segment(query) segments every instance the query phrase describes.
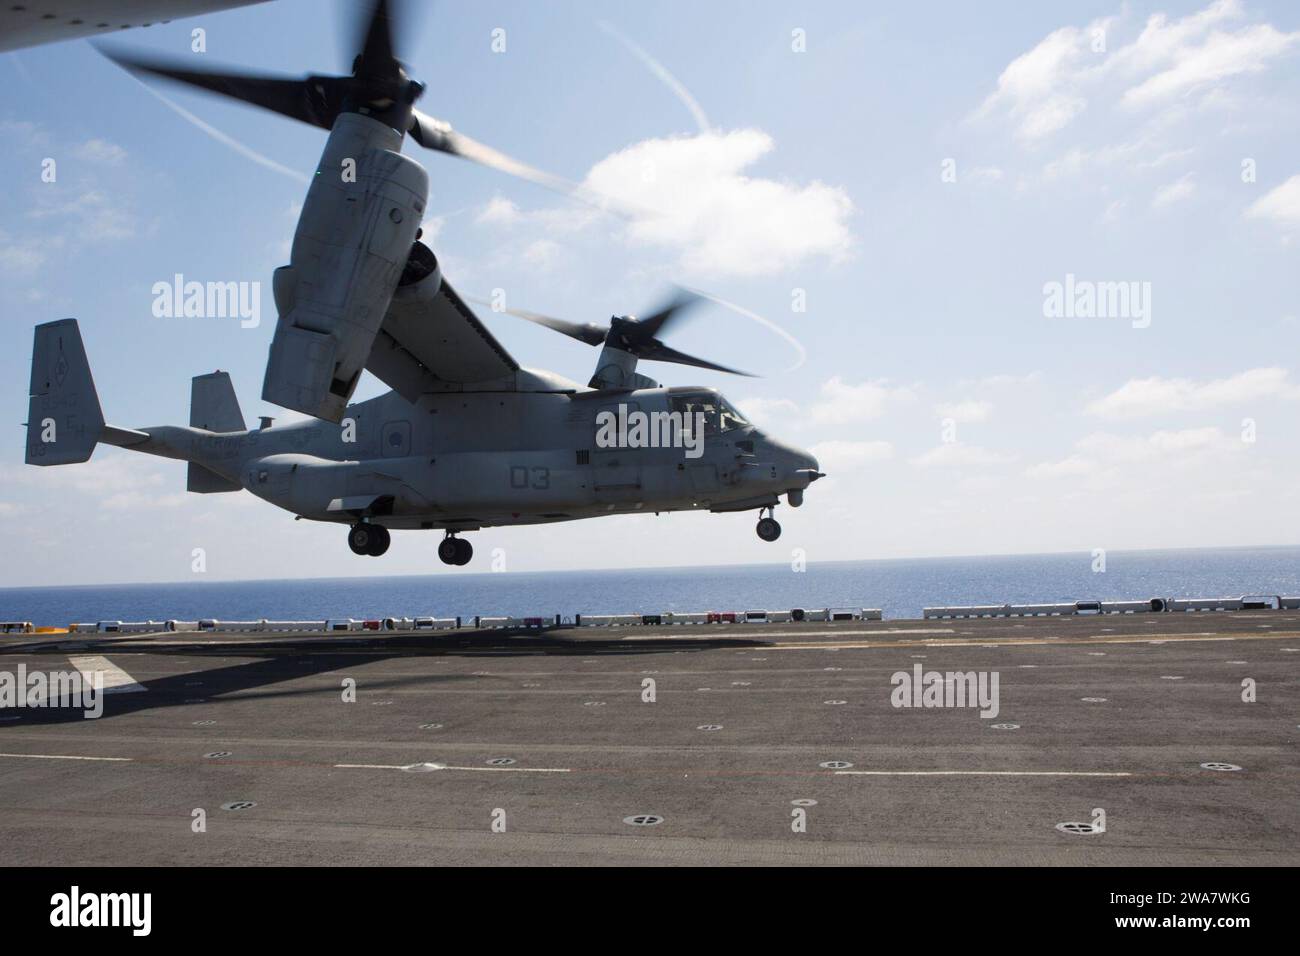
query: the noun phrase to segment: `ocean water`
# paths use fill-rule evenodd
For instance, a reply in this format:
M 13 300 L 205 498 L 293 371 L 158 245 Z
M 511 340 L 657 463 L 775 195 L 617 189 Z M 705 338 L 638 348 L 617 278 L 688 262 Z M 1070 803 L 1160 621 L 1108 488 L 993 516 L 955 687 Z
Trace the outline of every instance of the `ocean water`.
M 0 589 L 0 620 L 28 620 L 44 626 L 105 620 L 226 619 L 315 620 L 338 617 L 529 615 L 804 608 L 835 606 L 882 608 L 887 618 L 920 618 L 923 606 L 1092 600 L 1300 594 L 1300 547 L 1108 552 L 1104 573 L 1094 573 L 1091 553 L 810 563 L 802 573 L 785 564 L 685 568 L 524 573 L 519 572 L 351 578 Z

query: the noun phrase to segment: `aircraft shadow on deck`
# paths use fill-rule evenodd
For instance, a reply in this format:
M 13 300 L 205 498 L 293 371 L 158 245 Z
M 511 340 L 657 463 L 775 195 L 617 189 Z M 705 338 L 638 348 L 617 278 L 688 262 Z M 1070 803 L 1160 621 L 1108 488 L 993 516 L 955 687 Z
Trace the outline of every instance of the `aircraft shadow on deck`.
M 767 643 L 755 639 L 675 638 L 627 640 L 595 639 L 565 640 L 532 631 L 522 633 L 496 630 L 436 636 L 404 635 L 400 637 L 350 638 L 309 637 L 270 641 L 197 642 L 190 644 L 158 646 L 137 636 L 93 638 L 69 648 L 66 642 L 40 642 L 0 646 L 0 662 L 7 655 L 31 655 L 61 659 L 42 670 L 68 670 L 68 656 L 150 653 L 171 657 L 203 658 L 237 656 L 260 659 L 144 680 L 145 691 L 105 693 L 100 720 L 168 707 L 200 707 L 221 701 L 226 695 L 262 689 L 268 691 L 229 700 L 261 700 L 339 693 L 342 689 L 319 687 L 273 690 L 279 684 L 381 662 L 419 657 L 534 656 L 635 656 L 715 650 L 761 648 Z M 0 715 L 21 717 L 21 721 L 2 726 L 34 726 L 86 721 L 81 707 L 24 707 Z M 423 675 L 358 683 L 358 689 L 366 694 L 409 686 L 485 679 L 480 675 Z M 14 670 L 0 663 L 0 670 Z

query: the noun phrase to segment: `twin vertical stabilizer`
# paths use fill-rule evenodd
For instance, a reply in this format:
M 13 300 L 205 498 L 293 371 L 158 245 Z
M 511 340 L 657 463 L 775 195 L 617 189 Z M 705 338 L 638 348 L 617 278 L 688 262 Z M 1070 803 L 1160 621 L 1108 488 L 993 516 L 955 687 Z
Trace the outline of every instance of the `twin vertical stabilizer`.
M 90 458 L 104 431 L 105 424 L 76 319 L 69 318 L 36 326 L 32 362 L 25 462 L 29 464 L 44 466 L 85 462 Z

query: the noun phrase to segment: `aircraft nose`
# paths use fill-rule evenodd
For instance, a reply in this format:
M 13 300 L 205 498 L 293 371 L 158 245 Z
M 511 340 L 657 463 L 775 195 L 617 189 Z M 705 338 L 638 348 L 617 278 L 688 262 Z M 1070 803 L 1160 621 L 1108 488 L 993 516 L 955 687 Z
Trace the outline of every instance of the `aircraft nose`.
M 817 480 L 825 475 L 820 469 L 819 463 L 815 457 L 808 453 L 801 453 L 801 464 L 797 471 L 802 475 L 806 477 L 809 483 Z
M 799 483 L 802 488 L 823 476 L 816 458 L 809 453 L 793 446 L 774 440 L 769 440 L 770 445 L 779 463 L 779 470 L 788 478 Z

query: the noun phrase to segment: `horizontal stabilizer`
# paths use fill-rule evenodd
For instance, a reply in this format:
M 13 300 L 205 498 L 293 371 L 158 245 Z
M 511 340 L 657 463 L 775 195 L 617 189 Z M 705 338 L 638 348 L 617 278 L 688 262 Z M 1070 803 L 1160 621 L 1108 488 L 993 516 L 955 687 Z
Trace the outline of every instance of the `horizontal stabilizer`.
M 238 483 L 228 480 L 196 462 L 190 462 L 188 466 L 187 479 L 187 491 L 195 493 L 217 493 L 238 491 L 242 488 Z

